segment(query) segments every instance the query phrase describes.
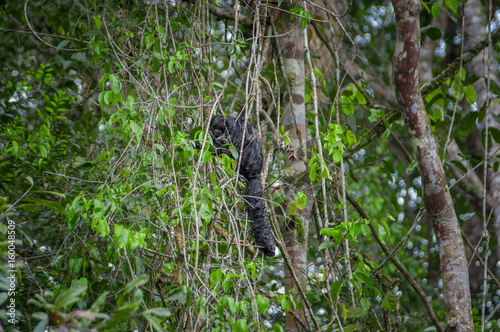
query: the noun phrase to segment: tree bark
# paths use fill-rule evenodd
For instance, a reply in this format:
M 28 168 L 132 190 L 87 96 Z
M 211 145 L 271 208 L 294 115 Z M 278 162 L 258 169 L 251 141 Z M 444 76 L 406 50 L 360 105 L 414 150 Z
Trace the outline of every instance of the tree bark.
M 429 121 L 420 92 L 418 82 L 418 71 L 420 44 L 420 25 L 419 20 L 420 0 L 392 0 L 395 12 L 397 37 L 393 61 L 396 96 L 403 111 L 404 121 L 418 160 L 424 186 L 423 195 L 425 207 L 431 221 L 438 242 L 441 272 L 444 288 L 444 297 L 447 311 L 446 322 L 449 331 L 473 331 L 473 326 L 467 264 L 463 242 L 452 200 L 448 189 L 443 167 L 438 154 L 438 150 L 429 125 Z
M 283 3 L 284 10 L 276 20 L 276 29 L 279 36 L 278 41 L 284 74 L 288 82 L 289 89 L 285 92 L 282 105 L 284 110 L 282 120 L 285 130 L 289 135 L 290 141 L 286 149 L 285 172 L 284 180 L 287 184 L 284 189 L 286 194 L 287 212 L 285 222 L 283 226 L 283 238 L 299 283 L 299 287 L 306 291 L 307 281 L 307 237 L 311 218 L 313 214 L 313 204 L 314 198 L 308 176 L 306 146 L 306 113 L 304 100 L 305 90 L 305 74 L 303 32 L 298 18 L 291 19 L 290 9 L 302 5 L 302 1 L 295 1 L 288 3 Z M 302 300 L 298 295 L 297 286 L 293 280 L 290 269 L 285 269 L 285 294 L 295 297 L 298 301 Z M 303 210 L 297 209 L 295 215 L 290 212 L 290 204 L 295 202 L 295 198 L 298 192 L 303 192 L 307 198 L 307 204 Z M 301 331 L 302 327 L 293 316 L 287 313 L 285 325 L 285 331 Z M 305 316 L 304 310 L 292 309 L 303 321 L 311 323 Z

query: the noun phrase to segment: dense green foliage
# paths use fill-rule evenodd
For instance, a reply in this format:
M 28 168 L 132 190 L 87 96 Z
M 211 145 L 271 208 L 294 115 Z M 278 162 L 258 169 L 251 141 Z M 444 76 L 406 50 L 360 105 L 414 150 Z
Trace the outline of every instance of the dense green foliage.
M 280 99 L 287 87 L 272 38 L 253 38 L 251 27 L 218 16 L 196 1 L 141 2 L 13 1 L 1 6 L 0 85 L 0 244 L 4 261 L 9 261 L 9 223 L 15 223 L 15 266 L 2 265 L 0 320 L 5 331 L 43 331 L 64 326 L 75 330 L 130 331 L 196 330 L 235 331 L 283 330 L 286 312 L 305 306 L 297 293 L 285 294 L 283 283 L 285 265 L 281 254 L 268 260 L 256 254 L 241 195 L 245 184 L 236 175 L 236 162 L 227 156 L 215 157 L 206 122 L 216 113 L 232 114 L 246 108 L 253 126 L 261 131 L 267 160 L 265 188 L 271 217 L 279 226 L 286 216 L 283 175 L 288 136 L 280 124 Z M 403 120 L 389 115 L 397 108 L 388 69 L 394 50 L 395 29 L 390 5 L 380 1 L 354 1 L 345 18 L 345 30 L 328 31 L 329 24 L 313 26 L 301 8 L 297 10 L 310 34 L 346 37 L 335 44 L 348 55 L 335 64 L 326 48 L 318 46 L 313 71 L 320 91 L 319 128 L 314 128 L 313 95 L 309 81 L 305 87 L 310 138 L 319 129 L 325 158 L 318 156 L 316 143 L 310 143 L 309 180 L 319 187 L 325 182 L 327 197 L 317 190 L 314 221 L 308 233 L 309 284 L 305 291 L 316 321 L 326 331 L 385 330 L 385 319 L 405 330 L 423 330 L 433 326 L 418 295 L 394 265 L 386 260 L 368 226 L 374 223 L 382 242 L 397 250 L 395 254 L 422 288 L 441 322 L 446 314 L 442 297 L 436 241 L 422 211 L 421 180 L 409 144 L 405 139 Z M 475 78 L 462 69 L 425 96 L 432 127 L 443 152 L 451 123 L 455 125 L 452 136 L 465 148 L 463 158 L 474 167 L 482 162 L 481 123 L 487 106 L 470 113 L 466 110 L 476 103 Z M 457 21 L 451 0 L 422 10 L 423 39 L 441 40 L 447 47 L 446 58 L 435 56 L 431 69 L 438 75 L 461 50 L 447 37 L 428 25 L 442 10 Z M 463 222 L 483 214 L 471 191 L 458 183 L 452 189 L 457 213 Z M 489 313 L 488 329 L 496 326 L 497 284 L 492 281 L 486 295 Z M 11 325 L 7 311 L 10 270 L 16 270 L 15 323 Z M 365 220 L 344 200 L 343 189 L 361 204 L 372 220 Z M 344 77 L 343 68 L 348 68 L 355 52 L 358 87 Z M 305 208 L 305 195 L 299 192 L 288 210 L 290 215 Z M 474 314 L 480 323 L 481 293 L 479 285 L 473 291 Z M 445 158 L 445 168 L 452 179 L 451 166 L 468 171 L 462 162 Z M 376 123 L 385 123 L 378 137 L 364 136 Z M 490 147 L 500 140 L 500 130 L 489 128 Z M 478 252 L 497 246 L 494 236 Z M 253 20 L 252 9 L 245 7 L 240 13 Z M 490 159 L 487 166 L 498 171 L 498 160 Z M 271 36 L 270 25 L 258 31 Z M 464 144 L 475 139 L 479 145 Z M 346 172 L 340 172 L 341 158 Z

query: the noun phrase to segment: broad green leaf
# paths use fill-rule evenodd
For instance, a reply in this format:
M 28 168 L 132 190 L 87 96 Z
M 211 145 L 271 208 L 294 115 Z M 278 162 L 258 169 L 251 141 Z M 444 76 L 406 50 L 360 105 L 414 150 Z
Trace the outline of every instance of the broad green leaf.
M 115 95 L 118 95 L 121 91 L 121 82 L 117 74 L 110 74 L 109 77 L 109 81 L 111 89 Z
M 159 318 L 152 316 L 148 314 L 143 313 L 143 317 L 145 317 L 151 325 L 153 327 L 154 331 L 160 332 L 164 331 L 163 327 L 162 326 L 162 320 Z
M 331 285 L 331 291 L 330 289 L 332 299 L 333 301 L 337 301 L 342 285 L 342 281 L 334 281 Z
M 69 42 L 69 40 L 64 40 L 60 42 L 57 46 L 57 51 L 59 51 L 65 47 Z
M 457 16 L 458 14 L 458 1 L 456 0 L 445 0 L 445 2 L 449 9 Z
M 440 10 L 441 2 L 436 2 L 432 5 L 431 12 L 432 16 L 435 18 L 439 16 L 440 12 Z
M 427 36 L 432 40 L 437 40 L 441 38 L 442 34 L 441 30 L 435 27 L 430 27 L 426 32 Z
M 491 80 L 490 83 L 490 91 L 497 96 L 500 96 L 500 88 L 496 82 L 497 81 Z
M 129 237 L 130 231 L 122 225 L 116 224 L 114 226 L 114 231 L 113 238 L 118 248 L 122 249 L 123 248 L 127 245 Z
M 349 308 L 347 311 L 347 313 L 346 317 L 349 318 L 360 318 L 365 316 L 366 314 L 366 313 L 362 308 L 356 307 L 352 307 L 354 308 Z
M 106 300 L 107 295 L 111 292 L 107 291 L 103 293 L 95 300 L 90 309 L 90 311 L 96 313 L 101 311 L 104 307 Z
M 316 169 L 318 165 L 317 163 L 313 163 L 312 167 L 310 169 L 310 174 L 309 174 L 311 182 L 315 182 L 314 181 L 316 177 Z
M 475 90 L 472 85 L 467 85 L 465 88 L 465 96 L 467 103 L 472 104 L 476 102 L 476 94 Z
M 233 331 L 238 332 L 248 332 L 249 330 L 249 329 L 245 320 L 243 319 L 238 319 L 233 325 Z
M 82 259 L 83 258 L 70 258 L 68 265 L 71 272 L 72 272 L 75 274 L 77 274 L 79 272 L 83 262 Z
M 283 297 L 280 303 L 281 308 L 286 312 L 289 312 L 290 310 L 290 304 L 288 300 L 287 301 L 286 297 Z
M 145 284 L 149 281 L 149 276 L 146 274 L 144 274 L 134 279 L 126 285 L 123 292 L 124 292 L 124 295 L 128 294 L 131 290 L 135 288 L 140 287 Z
M 259 294 L 257 294 L 256 299 L 257 306 L 259 314 L 262 315 L 267 312 L 267 311 L 269 307 L 269 300 Z
M 319 247 L 318 246 L 318 251 L 324 250 L 326 248 L 331 247 L 337 245 L 333 242 L 329 241 L 324 241 L 326 242 L 321 243 Z

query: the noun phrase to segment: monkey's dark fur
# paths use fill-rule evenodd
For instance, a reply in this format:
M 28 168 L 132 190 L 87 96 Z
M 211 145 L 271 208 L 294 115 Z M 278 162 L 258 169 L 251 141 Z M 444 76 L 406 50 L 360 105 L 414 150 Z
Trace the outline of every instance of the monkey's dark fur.
M 215 115 L 210 122 L 209 132 L 213 140 L 217 155 L 225 154 L 233 158 L 234 157 L 230 151 L 231 147 L 241 153 L 241 161 L 239 167 L 240 174 L 243 175 L 247 182 L 245 192 L 246 208 L 249 218 L 252 222 L 251 225 L 256 243 L 267 256 L 275 256 L 275 244 L 267 211 L 265 202 L 263 199 L 264 195 L 261 178 L 261 173 L 263 166 L 263 149 L 261 140 L 257 132 L 251 125 L 247 123 L 242 151 L 240 151 L 243 137 L 244 127 L 244 119 L 236 119 L 219 115 Z

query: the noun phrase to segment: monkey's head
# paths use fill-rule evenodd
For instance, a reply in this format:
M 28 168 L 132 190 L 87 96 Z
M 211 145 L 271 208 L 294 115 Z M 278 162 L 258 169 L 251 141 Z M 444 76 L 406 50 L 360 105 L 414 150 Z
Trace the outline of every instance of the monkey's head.
M 233 144 L 231 139 L 231 135 L 234 129 L 235 123 L 235 119 L 221 115 L 215 115 L 212 119 L 210 123 L 209 130 L 209 134 L 211 135 L 216 151 L 217 155 L 226 154 L 231 156 L 229 149 Z

